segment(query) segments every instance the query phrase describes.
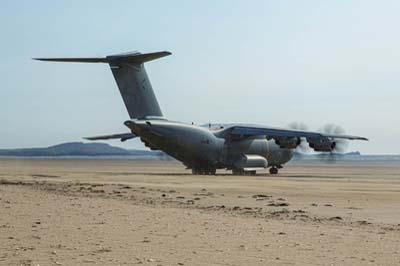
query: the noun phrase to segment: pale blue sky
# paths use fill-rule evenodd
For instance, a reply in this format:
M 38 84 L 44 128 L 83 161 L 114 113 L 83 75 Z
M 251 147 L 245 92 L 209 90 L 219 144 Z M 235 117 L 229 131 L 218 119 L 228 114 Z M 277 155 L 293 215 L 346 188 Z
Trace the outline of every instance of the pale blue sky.
M 270 1 L 1 1 L 0 8 L 1 55 L 0 72 L 0 148 L 45 146 L 68 141 L 80 141 L 82 136 L 126 132 L 124 122 L 128 117 L 108 65 L 98 64 L 69 64 L 37 62 L 29 58 L 43 56 L 100 56 L 136 50 L 147 52 L 163 50 L 171 51 L 173 55 L 147 64 L 147 70 L 164 114 L 167 118 L 188 122 L 204 123 L 211 122 L 243 122 L 277 126 L 284 126 L 293 121 L 302 121 L 314 130 L 325 124 L 333 122 L 345 128 L 347 133 L 367 136 L 372 140 L 368 143 L 354 142 L 350 148 L 365 153 L 400 153 L 400 30 L 400 1 Z M 121 144 L 128 148 L 144 148 L 138 140 Z M 122 145 L 116 141 L 111 141 L 112 145 Z

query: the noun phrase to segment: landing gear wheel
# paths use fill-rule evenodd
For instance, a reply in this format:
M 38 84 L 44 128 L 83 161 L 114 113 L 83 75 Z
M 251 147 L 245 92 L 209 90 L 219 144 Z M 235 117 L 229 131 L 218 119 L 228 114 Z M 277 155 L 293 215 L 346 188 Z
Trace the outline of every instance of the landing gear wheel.
M 214 168 L 210 169 L 209 168 L 208 174 L 211 175 L 216 175 L 216 169 Z
M 256 175 L 256 171 L 254 170 L 252 171 L 246 171 L 247 175 L 254 176 Z
M 235 175 L 244 175 L 244 170 L 242 169 L 232 169 L 232 174 Z
M 215 175 L 216 173 L 216 169 L 214 168 L 204 169 L 206 168 L 192 168 L 192 174 L 195 175 Z
M 241 175 L 252 176 L 256 175 L 256 171 L 254 170 L 250 171 L 246 171 L 243 169 L 232 169 L 232 174 L 235 175 Z
M 274 167 L 271 167 L 269 170 L 270 174 L 273 175 L 274 175 L 278 174 L 278 168 Z
M 203 169 L 199 168 L 192 168 L 192 174 L 195 175 L 204 175 L 205 173 L 205 171 Z

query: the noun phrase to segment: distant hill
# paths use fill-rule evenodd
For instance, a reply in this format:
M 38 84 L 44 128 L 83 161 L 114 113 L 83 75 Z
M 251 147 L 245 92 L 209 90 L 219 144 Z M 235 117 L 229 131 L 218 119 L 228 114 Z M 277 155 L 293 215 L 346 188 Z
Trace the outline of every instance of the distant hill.
M 172 158 L 161 151 L 139 150 L 130 150 L 103 143 L 68 142 L 48 147 L 38 148 L 10 149 L 0 149 L 0 157 L 52 157 L 56 158 L 71 157 L 96 157 L 100 158 L 105 157 L 111 157 L 115 159 L 121 158 L 144 159 L 152 159 L 171 160 Z M 335 154 L 333 158 L 326 154 L 317 153 L 305 154 L 295 152 L 293 160 L 296 161 L 328 161 L 332 159 L 340 161 L 400 161 L 400 155 L 363 155 L 358 152 L 354 152 L 342 154 Z
M 294 153 L 293 161 L 320 161 L 324 162 L 335 161 L 358 161 L 373 162 L 396 161 L 400 161 L 400 155 L 394 155 L 396 154 L 388 155 L 364 155 L 357 151 L 353 152 L 345 153 L 335 153 L 331 154 L 327 153 L 310 153 L 306 154 L 297 152 Z
M 135 150 L 129 150 L 117 147 L 112 146 L 108 144 L 102 143 L 92 143 L 74 142 L 70 142 L 43 148 L 35 148 L 13 149 L 0 149 L 0 156 L 4 156 L 39 157 L 46 157 L 69 156 L 142 156 L 161 157 L 165 156 L 163 152 L 157 151 Z
M 360 152 L 359 151 L 344 153 L 301 153 L 296 151 L 294 154 L 293 159 L 296 160 L 318 160 L 330 157 L 337 159 L 343 159 L 345 160 L 350 158 L 354 159 L 355 158 L 361 158 L 362 156 Z
M 344 153 L 331 153 L 333 154 L 321 152 L 315 153 L 302 153 L 295 151 L 294 154 L 294 158 L 317 158 L 321 156 L 328 155 L 339 157 L 345 157 L 358 156 L 362 156 L 360 152 L 359 151 Z

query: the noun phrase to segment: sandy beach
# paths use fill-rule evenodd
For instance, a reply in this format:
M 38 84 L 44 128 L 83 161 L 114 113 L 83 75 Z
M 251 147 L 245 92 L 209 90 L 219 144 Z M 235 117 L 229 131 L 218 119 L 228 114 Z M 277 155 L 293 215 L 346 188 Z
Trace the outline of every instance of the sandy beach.
M 221 171 L 215 176 L 194 176 L 179 163 L 166 161 L 90 160 L 12 160 L 1 159 L 0 167 L 0 265 L 223 265 L 400 265 L 400 166 L 395 162 L 368 163 L 364 162 L 339 163 L 333 164 L 291 163 L 276 177 L 262 172 L 256 176 L 232 176 L 229 172 Z

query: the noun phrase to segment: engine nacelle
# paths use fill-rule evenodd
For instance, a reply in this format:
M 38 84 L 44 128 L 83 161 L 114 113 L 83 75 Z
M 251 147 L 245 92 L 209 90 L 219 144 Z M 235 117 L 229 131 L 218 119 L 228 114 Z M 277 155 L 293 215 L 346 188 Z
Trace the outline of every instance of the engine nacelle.
M 295 149 L 301 142 L 300 138 L 296 137 L 283 137 L 281 138 L 275 139 L 275 143 L 281 148 L 291 149 Z
M 334 140 L 327 138 L 322 138 L 318 139 L 307 139 L 307 140 L 309 143 L 310 148 L 314 149 L 315 151 L 322 152 L 330 152 L 335 149 L 336 145 L 336 143 Z

